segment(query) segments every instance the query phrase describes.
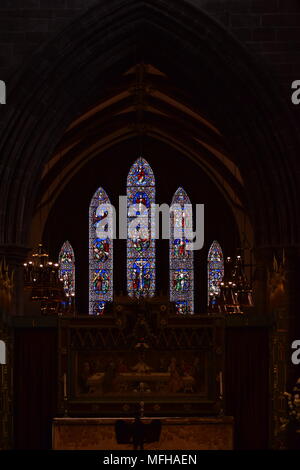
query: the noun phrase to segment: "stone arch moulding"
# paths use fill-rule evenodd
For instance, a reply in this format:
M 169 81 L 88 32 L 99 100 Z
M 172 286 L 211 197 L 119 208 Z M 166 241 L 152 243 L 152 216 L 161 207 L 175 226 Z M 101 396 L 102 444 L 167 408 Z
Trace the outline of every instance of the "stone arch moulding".
M 268 74 L 226 30 L 198 8 L 186 1 L 152 0 L 113 0 L 108 4 L 103 0 L 87 11 L 37 52 L 11 81 L 6 114 L 4 118 L 0 139 L 1 164 L 0 169 L 0 245 L 26 245 L 39 179 L 42 171 L 68 124 L 96 98 L 99 88 L 103 89 L 112 77 L 123 72 L 138 61 L 147 61 L 157 66 L 185 88 L 194 93 L 196 106 L 206 106 L 231 148 L 251 197 L 249 205 L 258 244 L 295 243 L 299 232 L 296 205 L 299 196 L 295 178 L 296 151 L 298 140 L 289 113 L 278 98 L 276 88 Z

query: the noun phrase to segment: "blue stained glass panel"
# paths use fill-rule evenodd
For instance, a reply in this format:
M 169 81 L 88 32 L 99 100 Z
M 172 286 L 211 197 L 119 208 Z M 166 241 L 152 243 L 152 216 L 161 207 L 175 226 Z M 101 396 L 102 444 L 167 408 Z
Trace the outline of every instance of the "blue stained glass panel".
M 71 299 L 70 298 L 75 296 L 75 260 L 74 251 L 69 241 L 65 241 L 61 248 L 58 261 L 59 267 L 59 276 L 61 280 L 62 278 L 65 293 L 67 298 Z
M 151 238 L 154 228 L 154 222 L 151 218 L 151 204 L 155 203 L 155 181 L 153 172 L 147 161 L 143 158 L 139 158 L 133 164 L 128 175 L 127 182 L 127 199 L 128 209 L 127 226 L 128 230 L 127 243 L 127 290 L 130 297 L 140 297 L 153 296 L 155 292 L 155 239 Z M 138 207 L 131 208 L 134 204 Z
M 170 300 L 175 302 L 176 312 L 179 314 L 194 314 L 194 279 L 193 252 L 189 247 L 190 240 L 186 236 L 187 229 L 192 229 L 193 225 L 191 206 L 191 202 L 183 188 L 179 187 L 175 193 L 171 204 L 170 221 L 169 261 L 170 277 Z
M 105 311 L 105 304 L 113 300 L 113 241 L 111 235 L 112 234 L 113 220 L 112 212 L 110 209 L 110 201 L 104 189 L 100 187 L 96 192 L 92 198 L 89 210 L 89 315 L 102 315 Z
M 223 279 L 224 275 L 224 261 L 222 249 L 219 243 L 215 240 L 212 244 L 209 250 L 208 257 L 208 305 L 210 300 L 215 298 L 220 295 L 220 285 Z

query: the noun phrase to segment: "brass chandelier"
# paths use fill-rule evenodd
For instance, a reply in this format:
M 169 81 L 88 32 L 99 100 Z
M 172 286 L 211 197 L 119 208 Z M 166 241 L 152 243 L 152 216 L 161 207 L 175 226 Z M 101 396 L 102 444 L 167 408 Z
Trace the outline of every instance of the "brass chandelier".
M 225 265 L 225 274 L 220 286 L 220 292 L 218 296 L 214 296 L 210 301 L 209 306 L 209 313 L 243 314 L 250 307 L 254 306 L 253 302 L 252 289 L 244 271 L 243 261 L 241 255 L 236 255 L 234 263 L 231 257 L 227 257 Z
M 25 289 L 30 291 L 30 301 L 41 301 L 41 312 L 47 314 L 56 313 L 60 313 L 66 300 L 63 283 L 59 275 L 59 264 L 49 260 L 49 254 L 44 249 L 42 244 L 39 244 L 36 250 L 32 254 L 30 259 L 24 263 L 24 285 Z

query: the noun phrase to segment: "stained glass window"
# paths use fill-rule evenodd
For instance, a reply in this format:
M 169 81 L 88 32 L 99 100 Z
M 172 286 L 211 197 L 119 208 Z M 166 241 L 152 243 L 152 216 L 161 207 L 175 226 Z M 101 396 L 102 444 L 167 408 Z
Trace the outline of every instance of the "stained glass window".
M 220 293 L 220 285 L 222 281 L 224 274 L 224 264 L 223 253 L 220 244 L 215 240 L 212 244 L 209 250 L 208 257 L 208 304 L 210 303 L 210 299 L 218 297 Z
M 179 187 L 175 193 L 172 201 L 170 215 L 170 233 L 169 252 L 170 274 L 170 300 L 175 303 L 177 313 L 182 314 L 190 314 L 194 313 L 194 283 L 193 260 L 193 251 L 188 247 L 191 242 L 190 236 L 193 226 L 192 211 L 191 202 L 183 188 Z
M 152 236 L 154 229 L 154 220 L 151 219 L 151 204 L 155 203 L 155 180 L 153 172 L 150 166 L 145 159 L 139 158 L 132 166 L 128 175 L 127 182 L 127 207 L 128 211 L 127 222 L 127 290 L 130 297 L 138 297 L 153 296 L 155 292 L 155 240 Z
M 64 289 L 66 296 L 70 299 L 75 296 L 75 258 L 73 249 L 69 241 L 65 241 L 60 251 L 58 263 L 59 263 L 59 275 L 63 282 Z
M 113 227 L 113 216 L 112 207 L 109 199 L 104 189 L 100 187 L 94 195 L 91 201 L 89 212 L 89 315 L 103 315 L 106 303 L 113 300 L 113 239 L 112 235 Z

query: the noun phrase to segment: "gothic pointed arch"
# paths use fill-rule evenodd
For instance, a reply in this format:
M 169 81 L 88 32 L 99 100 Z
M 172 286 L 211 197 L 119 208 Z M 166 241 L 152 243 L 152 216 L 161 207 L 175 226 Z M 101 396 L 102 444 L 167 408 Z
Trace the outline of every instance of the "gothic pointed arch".
M 0 212 L 0 242 L 3 246 L 26 245 L 30 236 L 31 221 L 35 214 L 38 193 L 47 164 L 71 123 L 97 102 L 116 76 L 120 76 L 141 60 L 153 65 L 179 84 L 185 94 L 191 94 L 193 107 L 202 108 L 208 121 L 214 124 L 226 147 L 233 149 L 232 159 L 238 167 L 246 188 L 258 187 L 246 204 L 253 217 L 255 243 L 262 246 L 297 243 L 299 239 L 299 215 L 297 209 L 300 189 L 296 179 L 298 159 L 299 137 L 294 124 L 293 114 L 282 100 L 272 76 L 264 64 L 253 60 L 252 56 L 228 31 L 201 9 L 200 5 L 186 1 L 170 3 L 166 0 L 111 0 L 111 2 L 99 1 L 68 26 L 55 35 L 32 56 L 12 78 L 9 108 L 5 109 L 1 127 Z M 142 123 L 142 130 L 151 131 L 152 125 Z M 70 47 L 70 38 L 74 39 L 73 44 L 76 55 Z M 270 208 L 270 200 L 274 202 L 275 214 Z M 126 122 L 126 128 L 132 132 L 133 127 Z M 259 117 L 259 125 L 253 125 Z M 276 191 L 279 185 L 283 190 Z M 177 47 L 184 43 L 186 47 Z

